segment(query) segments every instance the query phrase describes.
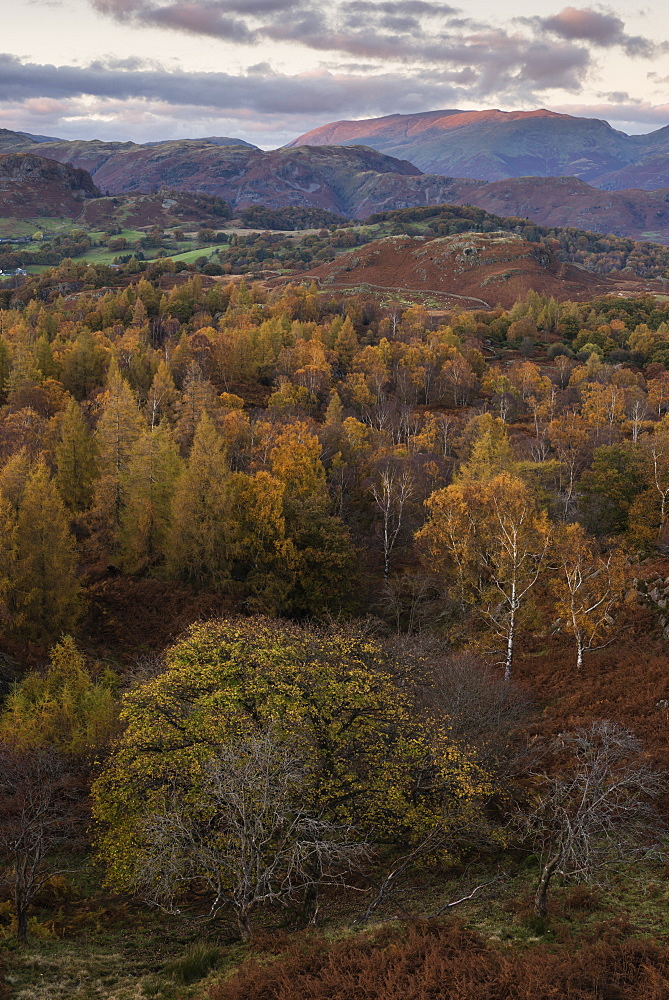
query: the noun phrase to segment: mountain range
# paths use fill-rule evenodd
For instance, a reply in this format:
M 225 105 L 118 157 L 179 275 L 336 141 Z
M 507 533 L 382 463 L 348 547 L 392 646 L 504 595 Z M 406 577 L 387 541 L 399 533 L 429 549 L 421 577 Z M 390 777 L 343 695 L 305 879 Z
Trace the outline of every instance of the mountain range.
M 309 206 L 360 219 L 379 211 L 445 203 L 476 205 L 498 215 L 524 217 L 546 226 L 567 226 L 634 238 L 669 242 L 669 126 L 644 136 L 628 136 L 602 121 L 547 112 L 477 112 L 439 111 L 323 125 L 282 148 L 267 152 L 237 138 L 215 137 L 147 143 L 63 140 L 0 129 L 0 153 L 53 160 L 90 173 L 93 185 L 107 195 L 151 195 L 164 190 L 219 196 L 236 210 L 256 204 L 274 208 Z M 13 215 L 8 167 L 4 167 L 5 189 L 0 212 Z M 26 218 L 25 202 L 14 164 L 17 213 Z
M 648 190 L 669 186 L 669 125 L 645 135 L 627 135 L 602 120 L 576 117 L 540 109 L 532 112 L 472 111 L 445 110 L 351 121 L 339 121 L 318 127 L 293 140 L 288 146 L 343 145 L 363 144 L 392 156 L 405 158 L 427 173 L 492 181 L 521 176 L 575 176 L 605 190 L 639 187 Z

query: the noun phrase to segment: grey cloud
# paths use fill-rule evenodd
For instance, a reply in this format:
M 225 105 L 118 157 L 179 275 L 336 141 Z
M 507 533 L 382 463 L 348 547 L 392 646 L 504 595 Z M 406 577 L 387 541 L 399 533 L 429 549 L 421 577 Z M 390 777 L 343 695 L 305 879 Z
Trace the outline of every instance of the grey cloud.
M 452 66 L 445 57 L 441 69 L 430 68 L 409 70 L 405 73 L 312 73 L 291 76 L 272 72 L 265 63 L 242 75 L 172 71 L 140 62 L 122 70 L 99 62 L 84 67 L 26 63 L 9 54 L 0 55 L 0 93 L 5 102 L 47 97 L 57 100 L 90 96 L 103 100 L 136 100 L 212 110 L 241 116 L 248 111 L 259 114 L 335 116 L 347 115 L 355 117 L 413 110 L 418 107 L 455 107 L 478 96 L 522 95 L 533 102 L 532 84 L 547 73 L 548 57 L 546 52 L 524 55 L 524 63 L 514 47 L 508 53 L 500 45 L 482 68 L 467 49 L 448 53 Z M 552 71 L 568 80 L 570 61 L 566 55 L 562 63 L 552 62 Z
M 54 99 L 73 99 L 88 96 L 111 100 L 137 99 L 183 106 L 215 109 L 241 115 L 245 109 L 264 114 L 353 113 L 360 110 L 376 113 L 402 108 L 409 82 L 413 91 L 419 91 L 425 104 L 449 102 L 457 92 L 452 84 L 434 81 L 430 73 L 406 78 L 393 74 L 336 77 L 330 74 L 295 76 L 268 73 L 265 66 L 258 72 L 245 74 L 168 72 L 157 69 L 115 71 L 98 64 L 86 67 L 58 66 L 22 62 L 12 55 L 2 54 L 0 58 L 0 91 L 5 101 L 17 101 L 48 96 Z
M 567 40 L 576 40 L 587 41 L 604 48 L 620 46 L 631 56 L 651 57 L 657 49 L 657 44 L 641 36 L 631 36 L 625 32 L 624 22 L 614 14 L 597 11 L 591 8 L 577 8 L 568 5 L 557 14 L 546 18 L 534 19 L 542 28 Z
M 252 43 L 257 37 L 242 20 L 224 15 L 218 4 L 206 4 L 183 1 L 166 6 L 149 8 L 141 12 L 141 18 L 145 23 L 201 35 L 206 35 L 241 43 Z

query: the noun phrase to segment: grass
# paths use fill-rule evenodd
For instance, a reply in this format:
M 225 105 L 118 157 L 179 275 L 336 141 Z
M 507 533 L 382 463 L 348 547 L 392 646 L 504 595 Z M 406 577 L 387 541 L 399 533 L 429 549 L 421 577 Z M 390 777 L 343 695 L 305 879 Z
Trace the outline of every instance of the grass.
M 208 985 L 254 955 L 262 961 L 281 954 L 292 940 L 290 927 L 283 928 L 273 911 L 258 921 L 258 945 L 243 945 L 236 940 L 232 921 L 196 922 L 147 908 L 126 897 L 111 895 L 100 888 L 100 871 L 86 858 L 75 876 L 57 881 L 40 898 L 31 927 L 32 932 L 27 949 L 20 949 L 12 939 L 2 941 L 13 1000 L 198 1000 L 205 997 Z M 570 949 L 599 936 L 604 926 L 617 936 L 667 940 L 669 933 L 669 891 L 662 868 L 649 865 L 614 877 L 605 889 L 557 884 L 551 895 L 548 922 L 536 921 L 531 907 L 539 863 L 535 857 L 514 858 L 499 856 L 506 877 L 495 887 L 450 912 L 488 942 L 525 949 L 542 943 L 553 949 Z M 467 893 L 497 872 L 497 858 L 457 876 L 445 877 L 443 872 L 417 871 L 410 890 L 401 900 L 393 898 L 376 915 L 372 928 L 384 923 L 399 926 L 398 913 L 421 918 Z M 355 893 L 347 897 L 339 891 L 323 904 L 324 919 L 317 936 L 333 942 L 360 932 L 351 922 L 366 902 Z M 9 908 L 0 906 L 0 934 L 8 928 Z
M 190 946 L 182 957 L 167 964 L 164 968 L 164 972 L 178 983 L 182 985 L 191 985 L 205 978 L 210 971 L 218 966 L 221 958 L 221 948 L 203 943 L 197 943 Z

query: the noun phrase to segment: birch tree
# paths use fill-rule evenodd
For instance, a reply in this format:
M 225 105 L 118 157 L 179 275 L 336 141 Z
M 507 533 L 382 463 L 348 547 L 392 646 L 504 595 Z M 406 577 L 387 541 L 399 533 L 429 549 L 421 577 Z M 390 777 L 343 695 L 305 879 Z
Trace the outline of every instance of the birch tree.
M 468 482 L 437 491 L 425 502 L 429 512 L 429 521 L 418 534 L 432 568 L 457 582 L 463 600 L 504 646 L 503 660 L 505 681 L 511 678 L 516 640 L 522 617 L 545 563 L 550 537 L 549 523 L 545 512 L 540 512 L 529 488 L 523 481 L 507 473 L 503 473 L 487 482 Z
M 554 548 L 558 573 L 553 582 L 553 591 L 557 598 L 557 613 L 566 630 L 573 636 L 576 646 L 576 665 L 578 670 L 582 670 L 584 654 L 602 648 L 609 643 L 603 639 L 615 623 L 611 613 L 621 601 L 625 581 L 624 568 L 625 558 L 619 550 L 610 551 L 606 556 L 597 554 L 595 543 L 589 539 L 581 525 L 573 524 L 564 527 L 555 540 Z
M 384 584 L 388 584 L 391 556 L 404 522 L 407 506 L 415 494 L 414 482 L 410 471 L 405 467 L 390 462 L 379 468 L 372 480 L 369 490 L 381 515 L 384 562 Z

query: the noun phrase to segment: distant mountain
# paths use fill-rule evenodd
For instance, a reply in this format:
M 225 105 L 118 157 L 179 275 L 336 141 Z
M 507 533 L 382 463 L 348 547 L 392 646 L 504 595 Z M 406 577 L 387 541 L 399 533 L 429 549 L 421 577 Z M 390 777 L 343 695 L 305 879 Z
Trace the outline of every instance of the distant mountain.
M 450 182 L 444 178 L 424 178 L 415 166 L 364 147 L 262 151 L 249 146 L 216 145 L 206 140 L 185 140 L 149 145 L 75 141 L 27 145 L 29 150 L 39 150 L 39 154 L 89 171 L 96 185 L 109 194 L 149 193 L 164 189 L 203 193 L 222 197 L 236 209 L 261 204 L 267 207 L 308 206 L 323 208 L 344 216 L 364 216 L 376 210 L 445 201 Z M 0 152 L 26 149 L 26 139 L 18 134 L 0 131 Z
M 422 173 L 415 165 L 364 146 L 299 146 L 265 152 L 248 145 L 218 145 L 207 139 L 170 141 L 152 145 L 87 141 L 37 143 L 18 133 L 0 130 L 0 153 L 16 150 L 50 158 L 89 171 L 96 186 L 109 195 L 151 195 L 165 190 L 222 197 L 235 211 L 260 204 L 268 208 L 309 207 L 362 219 L 375 212 L 437 204 L 476 205 L 498 215 L 528 218 L 542 225 L 569 227 L 669 243 L 669 185 L 663 190 L 636 190 L 604 191 L 573 177 L 524 177 L 485 182 L 467 178 Z M 134 209 L 139 217 L 161 216 L 164 211 L 159 199 L 153 203 L 143 202 Z M 635 179 L 642 167 L 629 165 L 626 169 Z M 656 132 L 651 139 L 657 150 L 663 138 Z M 182 206 L 188 218 L 193 208 Z
M 574 117 L 541 109 L 529 112 L 473 111 L 445 110 L 354 121 L 338 121 L 312 130 L 289 143 L 290 148 L 301 146 L 364 144 L 392 156 L 405 158 L 427 173 L 491 181 L 515 177 L 575 176 L 600 187 L 613 190 L 638 185 L 630 182 L 632 177 L 641 176 L 645 190 L 669 187 L 669 125 L 648 135 L 629 135 L 614 129 L 604 120 Z M 640 168 L 636 175 L 625 172 L 632 166 Z
M 260 148 L 244 140 L 238 138 L 222 137 L 213 137 L 177 140 L 160 140 L 142 144 L 146 146 L 157 146 L 165 144 L 167 142 L 175 142 L 173 141 L 204 143 L 220 146 L 241 146 L 252 149 Z
M 557 177 L 549 178 L 531 177 L 510 179 L 484 184 L 465 180 L 454 182 L 452 196 L 453 204 L 471 204 L 498 215 L 528 218 L 544 226 L 555 227 L 573 227 L 594 232 L 669 243 L 669 188 L 647 191 L 637 190 L 604 191 L 573 177 Z
M 75 218 L 81 215 L 86 200 L 98 197 L 100 193 L 87 171 L 29 154 L 0 154 L 0 217 L 24 219 L 43 217 Z

